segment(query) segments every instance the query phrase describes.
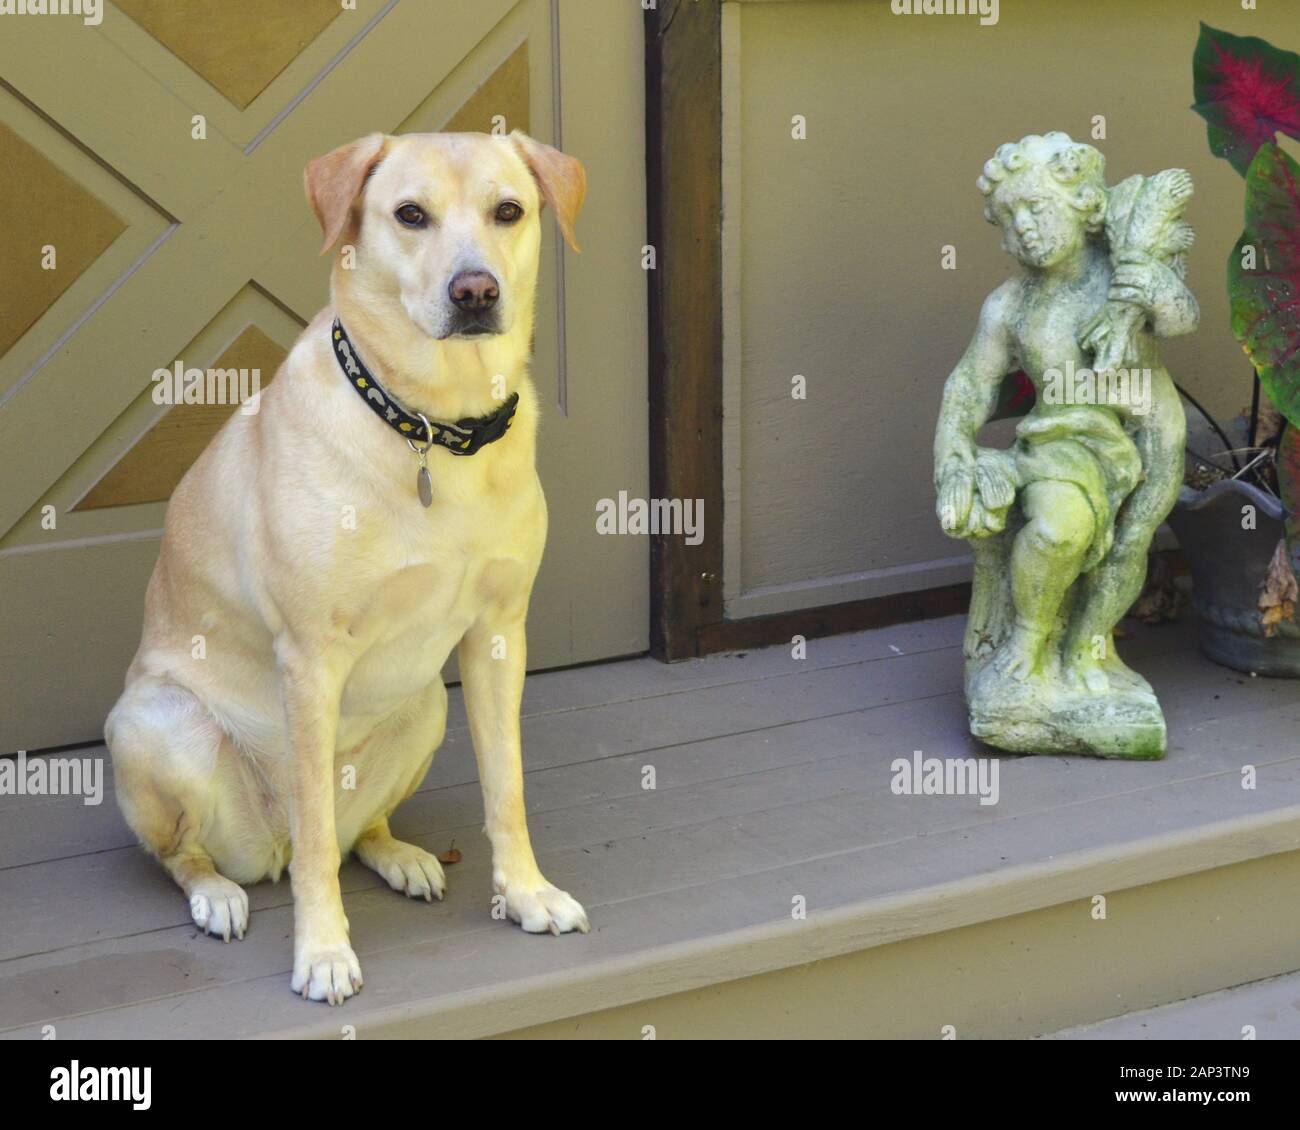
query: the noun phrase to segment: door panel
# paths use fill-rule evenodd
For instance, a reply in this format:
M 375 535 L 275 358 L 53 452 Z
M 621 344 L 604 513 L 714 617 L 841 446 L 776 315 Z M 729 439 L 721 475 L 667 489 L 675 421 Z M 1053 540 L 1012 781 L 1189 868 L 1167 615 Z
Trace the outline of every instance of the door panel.
M 157 368 L 257 366 L 266 382 L 302 327 L 328 299 L 328 261 L 318 258 L 319 234 L 302 194 L 301 171 L 308 159 L 367 131 L 520 128 L 577 154 L 587 164 L 591 194 L 578 226 L 584 254 L 571 254 L 545 222 L 534 370 L 542 404 L 539 463 L 551 513 L 551 532 L 529 622 L 530 667 L 550 667 L 645 650 L 647 630 L 647 563 L 644 539 L 595 535 L 596 499 L 646 491 L 644 278 L 638 262 L 644 229 L 642 26 L 639 5 L 585 5 L 576 0 L 481 0 L 475 5 L 358 0 L 355 12 L 332 0 L 188 0 L 183 21 L 170 0 L 122 0 L 93 28 L 74 18 L 10 19 L 0 46 L 0 164 L 23 168 L 22 177 L 0 175 L 1 254 L 25 265 L 30 278 L 0 305 L 0 518 L 0 752 L 96 740 L 138 640 L 144 588 L 156 554 L 166 496 L 222 420 L 220 408 L 153 404 L 151 375 Z M 29 260 L 54 244 L 54 278 L 33 274 Z M 194 115 L 205 116 L 206 139 L 192 137 Z

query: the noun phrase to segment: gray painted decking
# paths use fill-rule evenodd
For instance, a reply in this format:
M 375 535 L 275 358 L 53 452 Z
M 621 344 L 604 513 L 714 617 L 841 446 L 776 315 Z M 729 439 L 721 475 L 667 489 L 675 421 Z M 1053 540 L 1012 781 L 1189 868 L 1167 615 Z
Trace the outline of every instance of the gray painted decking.
M 639 659 L 528 677 L 524 729 L 530 825 L 543 870 L 587 905 L 591 935 L 531 936 L 490 916 L 489 861 L 472 755 L 458 691 L 453 690 L 447 740 L 421 790 L 393 818 L 394 833 L 439 853 L 455 843 L 464 861 L 448 868 L 448 899 L 431 905 L 406 900 L 354 861 L 343 869 L 344 900 L 366 981 L 363 992 L 340 1009 L 302 1002 L 289 991 L 292 919 L 288 882 L 252 888 L 249 937 L 227 945 L 197 933 L 179 890 L 132 842 L 110 793 L 98 808 L 73 797 L 0 797 L 0 1036 L 31 1039 L 52 1023 L 59 1037 L 225 1037 L 390 1032 L 475 1036 L 517 1028 L 1079 897 L 1117 880 L 1132 885 L 1300 846 L 1300 688 L 1293 682 L 1249 678 L 1214 666 L 1195 653 L 1187 625 L 1130 629 L 1122 651 L 1157 686 L 1170 725 L 1170 755 L 1161 763 L 1117 763 L 1078 758 L 1001 758 L 1000 803 L 983 807 L 975 797 L 894 795 L 890 762 L 917 749 L 942 757 L 981 752 L 965 731 L 959 644 L 962 620 L 954 618 L 810 642 L 803 661 L 784 647 L 669 666 Z M 1258 788 L 1242 789 L 1241 768 L 1256 765 Z M 806 900 L 807 919 L 791 919 L 795 898 Z M 656 789 L 641 788 L 646 765 L 655 769 Z
M 1300 1040 L 1300 973 L 1292 973 L 1126 1015 L 1094 1024 L 1072 1028 L 1045 1038 L 1061 1040 L 1240 1040 L 1247 1025 L 1255 1028 L 1255 1039 Z

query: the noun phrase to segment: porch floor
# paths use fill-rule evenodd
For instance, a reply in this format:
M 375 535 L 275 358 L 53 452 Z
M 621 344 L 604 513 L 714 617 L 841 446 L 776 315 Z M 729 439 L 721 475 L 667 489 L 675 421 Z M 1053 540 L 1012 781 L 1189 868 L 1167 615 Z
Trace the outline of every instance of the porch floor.
M 1246 1023 L 1255 1027 L 1257 1039 L 1300 1040 L 1300 973 L 1293 973 L 1177 1002 L 1060 1032 L 1044 1038 L 1063 1040 L 1241 1040 Z
M 1127 627 L 1124 655 L 1158 690 L 1169 722 L 1170 752 L 1162 763 L 1125 763 L 1066 757 L 1001 757 L 998 804 L 981 805 L 976 796 L 902 796 L 890 791 L 896 757 L 991 755 L 967 735 L 961 691 L 960 617 L 812 641 L 799 661 L 784 646 L 667 666 L 646 658 L 529 676 L 523 722 L 530 827 L 544 872 L 587 906 L 590 935 L 531 936 L 490 916 L 490 869 L 473 758 L 458 690 L 453 690 L 447 740 L 421 790 L 394 815 L 394 833 L 436 852 L 458 847 L 463 861 L 448 867 L 448 898 L 432 905 L 404 899 L 354 860 L 344 864 L 341 885 L 366 988 L 339 1010 L 302 1002 L 289 989 L 292 919 L 288 881 L 251 888 L 247 939 L 227 944 L 199 934 L 176 887 L 132 841 L 113 800 L 109 767 L 104 804 L 87 807 L 79 797 L 0 796 L 0 1036 L 31 1039 L 53 1024 L 59 1038 L 315 1036 L 372 1035 L 488 1036 L 700 988 L 981 922 L 992 913 L 1017 913 L 1300 848 L 1300 691 L 1294 682 L 1251 678 L 1214 666 L 1195 652 L 1189 626 Z M 1257 788 L 1242 788 L 1242 765 L 1256 766 Z M 63 754 L 104 756 L 103 747 Z

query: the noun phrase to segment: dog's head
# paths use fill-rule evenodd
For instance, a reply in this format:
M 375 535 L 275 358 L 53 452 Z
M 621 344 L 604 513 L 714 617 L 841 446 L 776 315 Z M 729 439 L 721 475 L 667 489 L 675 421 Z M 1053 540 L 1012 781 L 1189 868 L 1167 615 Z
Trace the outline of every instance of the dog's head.
M 304 177 L 307 196 L 324 232 L 323 254 L 341 240 L 355 247 L 355 254 L 341 263 L 369 300 L 397 299 L 413 324 L 433 339 L 466 338 L 509 333 L 521 309 L 530 308 L 537 275 L 541 206 L 552 205 L 566 240 L 577 251 L 573 226 L 586 192 L 586 175 L 580 161 L 515 130 L 508 138 L 469 133 L 452 134 L 370 135 L 309 162 Z

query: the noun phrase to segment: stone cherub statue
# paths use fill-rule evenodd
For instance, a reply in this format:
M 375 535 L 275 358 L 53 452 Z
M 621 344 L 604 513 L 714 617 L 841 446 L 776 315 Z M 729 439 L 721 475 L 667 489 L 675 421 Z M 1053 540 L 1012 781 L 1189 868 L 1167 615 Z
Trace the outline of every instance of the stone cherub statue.
M 1183 477 L 1185 418 L 1176 389 L 1158 357 L 1155 338 L 1189 333 L 1198 326 L 1199 308 L 1183 281 L 1183 257 L 1193 238 L 1182 212 L 1191 193 L 1191 179 L 1181 169 L 1127 180 L 1108 190 L 1102 153 L 1057 131 L 1000 147 L 978 180 L 987 219 L 1001 227 L 1004 247 L 1024 268 L 985 299 L 973 340 L 946 383 L 935 442 L 935 480 L 939 519 L 949 536 L 970 540 L 976 564 L 966 642 L 966 692 L 973 735 L 1010 751 L 1155 759 L 1165 752 L 1165 721 L 1149 683 L 1121 661 L 1114 648 L 1114 628 L 1143 588 L 1149 544 L 1176 499 Z M 1035 386 L 1036 401 L 1008 450 L 979 447 L 976 436 L 993 412 L 1005 377 L 1021 369 Z

